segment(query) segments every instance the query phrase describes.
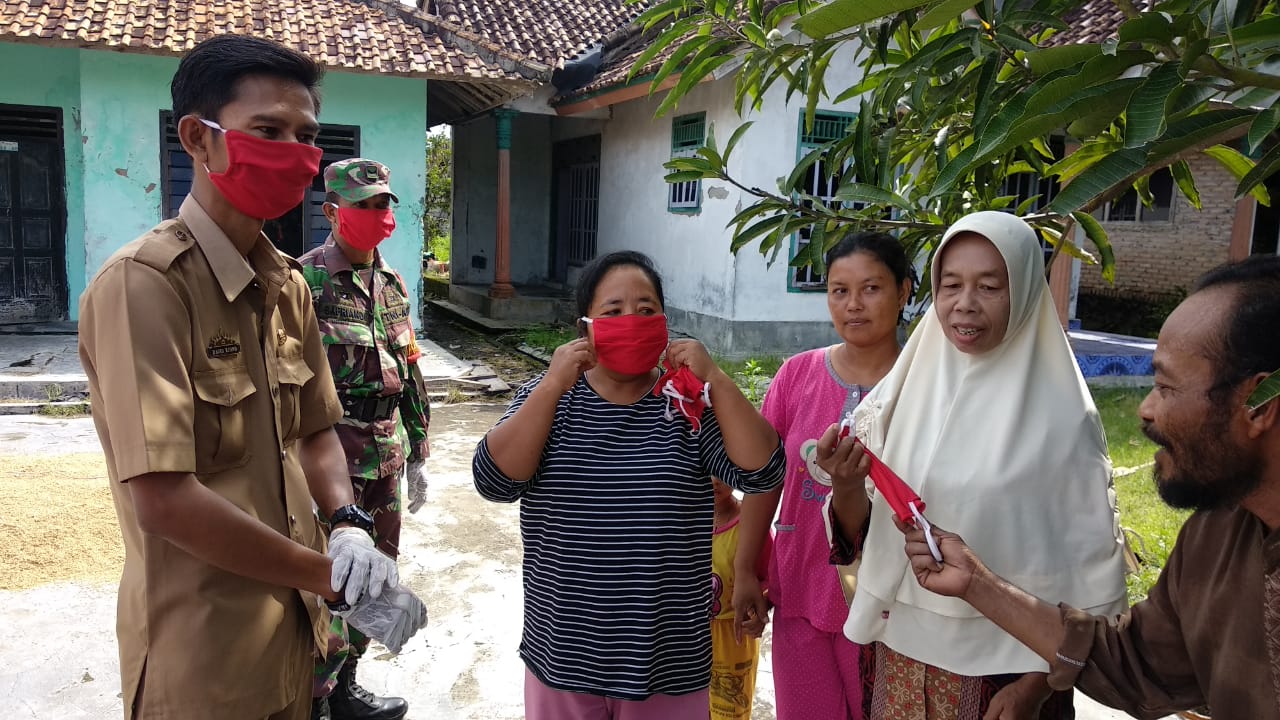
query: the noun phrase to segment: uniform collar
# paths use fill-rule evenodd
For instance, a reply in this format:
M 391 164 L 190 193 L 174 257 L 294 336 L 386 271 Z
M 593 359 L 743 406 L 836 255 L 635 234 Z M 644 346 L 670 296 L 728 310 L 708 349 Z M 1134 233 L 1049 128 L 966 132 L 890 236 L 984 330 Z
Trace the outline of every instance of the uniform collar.
M 354 272 L 354 267 L 337 243 L 331 232 L 320 249 L 324 256 L 324 264 L 331 274 L 339 272 Z M 375 248 L 372 263 L 372 268 L 385 273 L 391 271 L 383 259 L 379 250 Z
M 264 234 L 260 234 L 248 257 L 242 256 L 228 237 L 193 196 L 188 195 L 181 204 L 178 215 L 192 233 L 206 258 L 227 301 L 232 303 L 256 277 L 255 266 L 261 269 L 263 276 L 270 282 L 282 284 L 289 271 L 288 265 Z

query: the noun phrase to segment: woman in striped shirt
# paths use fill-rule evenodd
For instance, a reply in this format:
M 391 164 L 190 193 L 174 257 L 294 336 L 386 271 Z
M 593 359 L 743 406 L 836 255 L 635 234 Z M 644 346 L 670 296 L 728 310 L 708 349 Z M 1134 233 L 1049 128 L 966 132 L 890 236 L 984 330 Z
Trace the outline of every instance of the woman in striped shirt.
M 521 655 L 526 664 L 525 697 L 527 720 L 574 720 L 581 718 L 704 720 L 709 715 L 711 546 L 714 507 L 711 474 L 747 494 L 767 491 L 781 484 L 785 460 L 778 435 L 696 340 L 667 341 L 661 279 L 646 255 L 623 251 L 602 257 L 583 273 L 576 295 L 584 336 L 556 349 L 547 372 L 520 389 L 504 417 L 481 440 L 473 460 L 474 483 L 483 497 L 498 502 L 521 501 L 525 605 Z M 710 407 L 702 412 L 698 429 L 653 392 L 659 376 L 658 361 L 664 347 L 671 367 L 686 367 L 709 385 Z

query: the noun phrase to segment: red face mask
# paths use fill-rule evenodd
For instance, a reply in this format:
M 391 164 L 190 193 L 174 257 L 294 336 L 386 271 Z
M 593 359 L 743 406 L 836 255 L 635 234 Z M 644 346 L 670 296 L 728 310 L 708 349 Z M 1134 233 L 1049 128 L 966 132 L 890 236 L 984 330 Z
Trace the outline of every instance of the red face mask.
M 226 131 L 216 123 L 201 118 L 202 123 L 224 133 L 228 157 L 228 167 L 223 173 L 208 172 L 210 180 L 233 207 L 249 217 L 265 220 L 278 218 L 301 203 L 319 170 L 322 154 L 321 148 L 300 143 L 267 140 L 235 130 Z
M 582 320 L 591 323 L 593 330 L 593 344 L 598 362 L 614 372 L 625 375 L 641 375 L 654 369 L 668 342 L 668 337 L 665 315 L 632 315 L 610 316 Z
M 374 209 L 339 207 L 337 211 L 338 221 L 338 231 L 344 241 L 356 249 L 365 252 L 374 250 L 380 243 L 391 235 L 396 227 L 396 222 L 391 208 Z

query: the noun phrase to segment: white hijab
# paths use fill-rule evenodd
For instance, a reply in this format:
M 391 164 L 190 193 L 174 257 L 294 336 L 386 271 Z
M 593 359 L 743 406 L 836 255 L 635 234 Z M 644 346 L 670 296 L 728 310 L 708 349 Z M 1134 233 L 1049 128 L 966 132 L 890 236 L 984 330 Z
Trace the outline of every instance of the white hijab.
M 937 292 L 940 258 L 950 239 L 965 231 L 979 234 L 994 243 L 1008 267 L 1011 308 L 1008 331 L 1000 345 L 981 355 L 966 355 L 949 343 L 935 309 L 929 309 L 890 372 L 856 409 L 857 432 L 867 446 L 921 495 L 930 521 L 959 534 L 995 573 L 1042 599 L 1104 614 L 1122 611 L 1126 601 L 1122 541 L 1104 433 L 1093 402 L 1071 352 L 1044 278 L 1044 259 L 1033 230 L 1017 216 L 987 210 L 967 215 L 948 229 L 934 258 L 931 276 Z M 1047 670 L 1047 663 L 961 600 L 939 596 L 921 588 L 912 575 L 888 505 L 873 495 L 870 525 L 844 634 L 855 643 L 880 641 L 901 654 L 948 671 L 970 676 Z

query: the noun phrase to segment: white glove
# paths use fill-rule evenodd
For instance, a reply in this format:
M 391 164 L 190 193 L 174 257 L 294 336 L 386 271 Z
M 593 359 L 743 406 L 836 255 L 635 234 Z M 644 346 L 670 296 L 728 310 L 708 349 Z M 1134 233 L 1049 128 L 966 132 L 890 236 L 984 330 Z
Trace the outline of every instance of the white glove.
M 416 512 L 425 504 L 428 485 L 428 477 L 425 460 L 410 460 L 407 465 L 406 476 L 409 500 L 408 510 L 411 514 Z
M 336 592 L 343 592 L 345 600 L 350 605 L 356 605 L 366 593 L 373 598 L 378 598 L 385 588 L 395 588 L 400 584 L 395 560 L 377 549 L 370 535 L 361 529 L 353 527 L 342 527 L 332 531 L 329 540 L 328 554 L 332 561 L 331 578 L 331 588 Z
M 343 618 L 348 624 L 367 636 L 378 640 L 394 653 L 398 653 L 406 641 L 427 624 L 427 610 L 421 600 L 409 590 L 396 587 L 387 588 L 379 597 L 367 597 L 361 602 L 344 611 L 334 611 L 333 614 Z

